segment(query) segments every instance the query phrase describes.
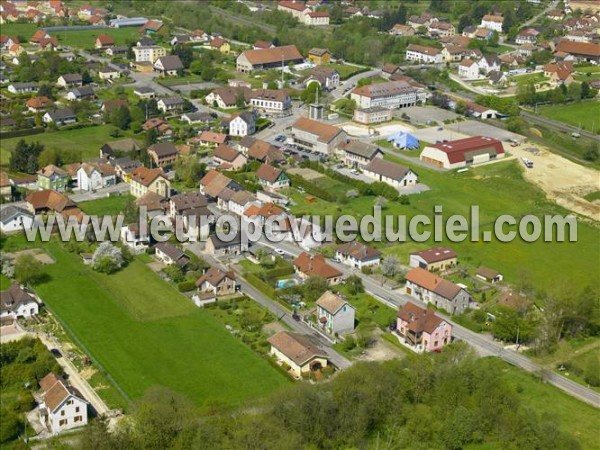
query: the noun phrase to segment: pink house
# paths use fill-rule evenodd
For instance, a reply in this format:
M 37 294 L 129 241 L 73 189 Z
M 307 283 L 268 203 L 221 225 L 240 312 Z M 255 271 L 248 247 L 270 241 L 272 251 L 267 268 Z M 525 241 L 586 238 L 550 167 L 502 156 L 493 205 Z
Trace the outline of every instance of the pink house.
M 433 310 L 422 308 L 411 302 L 407 302 L 398 312 L 397 319 L 397 328 L 396 332 L 404 343 L 412 347 L 417 351 L 437 351 L 452 341 L 452 326 L 440 317 L 436 316 Z

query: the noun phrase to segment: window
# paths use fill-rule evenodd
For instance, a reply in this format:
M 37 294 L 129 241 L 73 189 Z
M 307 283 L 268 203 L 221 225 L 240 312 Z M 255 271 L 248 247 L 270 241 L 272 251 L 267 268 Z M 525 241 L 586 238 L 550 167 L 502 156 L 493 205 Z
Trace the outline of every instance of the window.
M 65 419 L 63 419 L 59 421 L 59 426 L 63 426 L 67 424 L 67 420 Z
M 76 407 L 75 410 L 76 413 L 80 412 L 80 407 Z
M 82 416 L 76 416 L 74 419 L 74 421 L 75 423 L 83 421 L 82 420 Z
M 61 416 L 64 416 L 65 415 L 65 411 L 63 409 L 61 412 Z

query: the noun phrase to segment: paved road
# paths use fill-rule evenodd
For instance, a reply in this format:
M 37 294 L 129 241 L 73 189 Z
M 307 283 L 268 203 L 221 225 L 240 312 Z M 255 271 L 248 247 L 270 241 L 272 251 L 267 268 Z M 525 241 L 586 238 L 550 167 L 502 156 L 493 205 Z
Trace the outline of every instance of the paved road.
M 585 137 L 593 140 L 600 143 L 600 135 L 593 134 L 589 132 L 570 125 L 545 118 L 523 110 L 521 110 L 521 116 L 526 119 L 555 129 L 559 131 L 570 133 L 576 132 Z
M 522 27 L 527 27 L 531 25 L 537 21 L 537 20 L 543 16 L 545 16 L 547 12 L 551 10 L 556 8 L 559 2 L 559 0 L 553 0 L 545 9 L 538 14 L 534 16 L 534 17 L 522 24 Z
M 496 356 L 514 365 L 531 373 L 541 373 L 543 368 L 523 355 L 506 349 L 498 342 L 488 336 L 479 334 L 467 329 L 451 320 L 449 316 L 438 313 L 436 314 L 452 324 L 454 337 L 467 342 L 477 350 L 481 356 Z M 392 307 L 399 307 L 410 301 L 425 306 L 425 304 L 407 295 L 393 290 L 386 286 L 383 286 L 372 278 L 348 267 L 334 262 L 329 262 L 346 275 L 357 275 L 361 277 L 366 291 L 385 304 Z M 546 371 L 545 376 L 548 382 L 569 394 L 600 409 L 600 393 L 596 392 L 553 372 Z M 295 257 L 302 252 L 297 246 L 284 242 L 274 245 L 263 238 L 260 244 L 273 249 L 278 248 Z
M 315 330 L 303 322 L 294 320 L 291 314 L 279 304 L 272 300 L 256 289 L 243 278 L 242 274 L 239 270 L 235 269 L 234 270 L 242 292 L 270 311 L 278 320 L 284 322 L 293 331 L 301 334 L 308 335 L 315 341 L 318 342 L 327 355 L 329 360 L 340 369 L 344 369 L 350 366 L 351 362 L 332 348 L 331 347 L 332 343 Z M 196 243 L 189 244 L 185 247 L 213 266 L 219 267 L 223 270 L 229 270 L 229 268 L 224 266 L 220 261 L 201 251 L 201 245 Z
M 351 77 L 344 81 L 340 82 L 340 85 L 335 89 L 330 92 L 330 93 L 334 98 L 336 100 L 348 94 L 352 91 L 350 90 L 344 93 L 344 89 L 348 87 L 352 88 L 356 87 L 359 80 L 366 78 L 373 77 L 381 75 L 381 69 L 374 69 L 368 71 L 357 74 Z

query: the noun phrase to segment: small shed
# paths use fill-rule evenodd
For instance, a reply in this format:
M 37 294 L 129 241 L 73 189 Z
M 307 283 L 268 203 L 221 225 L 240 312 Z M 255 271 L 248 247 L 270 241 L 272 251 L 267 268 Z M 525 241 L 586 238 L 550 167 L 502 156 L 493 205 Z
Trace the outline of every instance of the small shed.
M 391 142 L 395 148 L 402 149 L 414 149 L 419 147 L 419 143 L 418 139 L 414 136 L 408 133 L 400 132 L 387 137 L 387 142 Z

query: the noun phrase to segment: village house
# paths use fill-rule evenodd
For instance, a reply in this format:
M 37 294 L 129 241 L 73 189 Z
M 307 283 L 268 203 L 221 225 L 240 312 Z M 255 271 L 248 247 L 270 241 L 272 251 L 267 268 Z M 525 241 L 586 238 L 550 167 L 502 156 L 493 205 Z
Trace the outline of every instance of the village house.
M 488 15 L 484 15 L 481 21 L 480 27 L 483 28 L 498 32 L 498 33 L 502 33 L 502 30 L 504 19 L 501 15 L 487 14 Z
M 66 171 L 54 165 L 49 165 L 37 171 L 37 185 L 42 189 L 49 189 L 61 192 L 66 190 L 70 181 L 70 177 Z
M 36 215 L 55 214 L 60 215 L 67 220 L 72 216 L 79 220 L 83 215 L 77 204 L 64 194 L 53 190 L 41 190 L 39 191 L 32 192 L 26 197 L 27 207 L 30 212 Z
M 11 83 L 7 88 L 8 91 L 14 94 L 20 94 L 34 92 L 38 91 L 39 87 L 37 82 L 23 82 L 21 83 L 17 82 L 15 83 Z
M 67 430 L 78 427 L 87 425 L 88 419 L 88 403 L 76 389 L 68 385 L 60 378 L 53 373 L 50 373 L 39 381 L 42 393 L 42 400 L 39 406 L 40 421 L 47 426 L 51 433 L 55 435 Z
M 456 31 L 454 26 L 451 22 L 438 21 L 434 21 L 428 29 L 428 34 L 432 37 L 437 38 L 441 38 L 450 37 L 454 36 Z
M 354 169 L 361 168 L 361 169 L 368 164 L 374 159 L 383 157 L 383 151 L 375 145 L 370 144 L 357 140 L 352 140 L 340 146 L 340 148 L 343 153 L 343 160 L 345 165 Z
M 218 198 L 221 191 L 227 188 L 233 191 L 243 190 L 242 186 L 216 170 L 210 170 L 200 181 L 200 192 L 210 200 L 214 200 Z
M 292 374 L 296 377 L 299 378 L 312 372 L 317 372 L 328 365 L 328 361 L 326 353 L 320 349 L 310 341 L 308 337 L 303 335 L 286 331 L 281 331 L 267 339 L 271 346 L 270 354 L 283 364 L 287 366 Z
M 190 259 L 181 249 L 174 245 L 167 242 L 162 242 L 154 245 L 155 252 L 155 256 L 161 261 L 167 265 L 174 265 L 181 268 L 185 267 L 189 263 Z
M 327 332 L 331 334 L 344 334 L 353 332 L 355 325 L 355 308 L 347 301 L 340 296 L 330 291 L 326 291 L 316 302 L 317 310 L 316 315 L 320 326 Z
M 75 123 L 78 120 L 75 114 L 70 108 L 60 109 L 48 110 L 42 117 L 42 121 L 46 124 L 54 123 L 57 126 L 61 126 L 67 124 Z
M 67 99 L 71 101 L 81 101 L 86 100 L 90 101 L 95 99 L 96 97 L 95 93 L 91 85 L 87 85 L 82 87 L 78 87 L 70 90 L 67 94 Z
M 561 40 L 556 47 L 554 54 L 556 58 L 560 57 L 566 61 L 571 60 L 577 63 L 591 62 L 596 64 L 600 63 L 600 44 L 593 43 L 577 42 L 566 40 Z M 563 54 L 567 56 L 562 57 Z
M 310 83 L 318 83 L 321 88 L 329 91 L 334 89 L 338 87 L 340 83 L 340 76 L 336 69 L 329 67 L 317 66 L 312 70 L 310 75 L 304 80 L 304 84 L 307 88 Z
M 251 92 L 250 96 L 250 103 L 253 109 L 254 110 L 263 113 L 282 115 L 289 113 L 292 105 L 290 96 L 287 90 L 279 89 L 275 90 L 271 89 L 262 89 Z
M 473 102 L 465 102 L 466 114 L 469 116 L 481 119 L 493 119 L 500 115 L 498 111 Z
M 563 20 L 565 16 L 565 12 L 561 10 L 557 9 L 552 9 L 546 13 L 546 17 L 551 20 L 556 21 L 561 21 Z
M 298 50 L 295 45 L 284 46 L 265 49 L 253 50 L 247 50 L 243 52 L 237 57 L 236 64 L 237 71 L 249 73 L 255 70 L 260 70 L 274 68 L 280 69 L 285 66 L 302 63 L 304 59 Z
M 503 280 L 503 275 L 496 270 L 482 266 L 480 266 L 476 271 L 475 276 L 482 280 L 493 284 L 499 282 Z
M 433 304 L 436 308 L 440 308 L 446 311 L 450 314 L 461 314 L 473 306 L 473 302 L 469 293 L 464 288 L 442 278 L 422 268 L 412 268 L 406 275 L 406 294 L 420 301 Z
M 271 41 L 259 40 L 257 40 L 253 45 L 253 49 L 256 50 L 263 49 L 274 48 L 275 46 Z
M 145 253 L 149 247 L 150 241 L 149 228 L 143 234 L 138 223 L 133 223 L 121 228 L 121 233 L 120 238 L 122 243 L 128 247 L 133 254 L 138 254 Z
M 189 124 L 195 124 L 200 123 L 207 124 L 214 120 L 214 118 L 211 113 L 203 112 L 189 112 L 185 113 L 181 116 L 181 120 L 186 122 Z
M 464 79 L 471 80 L 480 78 L 479 68 L 478 63 L 470 59 L 465 59 L 458 65 L 458 73 L 459 77 Z
M 136 160 L 132 160 L 128 155 L 123 157 L 114 157 L 110 159 L 110 164 L 114 167 L 117 178 L 129 184 L 131 183 L 131 176 L 134 170 L 142 166 L 142 163 Z
M 65 74 L 60 76 L 57 81 L 57 86 L 64 88 L 79 87 L 83 86 L 82 75 L 80 74 L 73 73 L 71 74 Z
M 123 108 L 129 108 L 128 100 L 123 98 L 117 98 L 119 99 L 107 100 L 102 103 L 101 110 L 105 117 L 109 115 L 113 111 Z
M 408 25 L 399 24 L 395 24 L 389 32 L 390 35 L 401 37 L 405 37 L 414 36 L 415 32 L 414 28 Z
M 364 267 L 371 267 L 379 265 L 381 258 L 381 253 L 373 247 L 368 246 L 357 241 L 353 241 L 339 245 L 336 250 L 336 259 L 340 261 L 341 263 L 360 270 Z
M 11 205 L 9 205 L 0 210 L 0 231 L 3 233 L 7 233 L 26 230 L 24 229 L 31 229 L 33 222 L 33 216 L 30 212 L 18 207 Z
M 15 319 L 22 317 L 29 318 L 38 314 L 39 312 L 39 304 L 30 292 L 23 287 L 16 283 L 12 283 L 10 287 L 0 293 L 0 317 L 3 318 L 9 317 Z M 27 217 L 32 217 L 29 213 Z
M 573 62 L 558 62 L 556 63 L 548 63 L 543 66 L 544 76 L 548 78 L 553 85 L 558 85 L 562 84 L 569 85 L 574 81 L 573 74 L 574 71 Z
M 359 87 L 353 90 L 351 94 L 351 99 L 354 100 L 359 108 L 385 107 L 391 109 L 414 106 L 417 104 L 417 90 L 408 83 L 404 81 L 389 81 L 387 82 L 372 84 Z
M 170 195 L 170 182 L 166 177 L 162 169 L 158 168 L 150 169 L 143 166 L 140 166 L 131 173 L 130 186 L 130 192 L 134 197 L 139 198 L 143 196 L 148 192 L 152 192 L 159 195 L 161 197 L 168 198 Z
M 178 152 L 176 146 L 169 142 L 161 142 L 150 145 L 147 150 L 148 154 L 156 165 L 160 167 L 168 166 L 173 164 L 178 156 Z
M 515 39 L 516 44 L 521 45 L 528 43 L 531 44 L 535 44 L 537 41 L 537 37 L 539 36 L 540 32 L 534 28 L 528 27 L 520 30 Z
M 309 50 L 307 55 L 307 59 L 316 66 L 329 64 L 331 59 L 331 54 L 328 49 L 318 48 L 313 48 Z
M 213 158 L 215 162 L 219 164 L 220 168 L 226 170 L 238 170 L 247 163 L 247 157 L 240 152 L 232 148 L 225 144 L 221 144 L 213 151 Z
M 268 219 L 272 221 L 274 225 L 282 225 L 284 229 L 279 230 L 285 232 L 289 231 L 289 219 L 287 213 L 280 207 L 272 203 L 258 204 L 260 205 L 253 205 L 244 211 L 243 217 L 246 221 L 255 223 L 262 228 Z
M 185 107 L 185 102 L 183 98 L 179 96 L 171 96 L 169 97 L 160 98 L 157 102 L 157 108 L 161 111 L 165 113 L 171 111 L 177 110 L 181 110 Z
M 288 177 L 283 170 L 267 164 L 262 164 L 256 172 L 256 176 L 260 185 L 265 189 L 269 191 L 276 191 L 280 189 L 289 187 L 290 181 Z
M 302 279 L 306 279 L 312 276 L 316 276 L 325 278 L 330 286 L 333 286 L 341 283 L 343 274 L 337 269 L 327 263 L 324 256 L 321 254 L 311 255 L 306 252 L 304 252 L 294 259 L 293 264 L 295 272 Z
M 443 57 L 441 49 L 425 46 L 414 44 L 408 44 L 406 51 L 406 55 L 405 57 L 406 61 L 412 61 L 420 63 L 438 63 L 438 64 L 443 62 Z
M 437 316 L 433 310 L 422 308 L 412 302 L 408 302 L 400 308 L 397 315 L 396 332 L 403 343 L 419 352 L 439 351 L 444 346 L 452 343 L 452 325 L 443 319 Z
M 102 163 L 82 163 L 77 172 L 77 177 L 78 189 L 84 191 L 90 191 L 115 185 L 117 181 L 115 172 L 113 168 L 110 164 Z
M 254 205 L 258 206 L 260 204 L 255 196 L 249 192 L 244 190 L 240 190 L 233 193 L 231 197 L 228 202 L 227 210 L 239 216 L 242 216 L 244 212 L 251 206 Z
M 147 99 L 153 98 L 157 97 L 155 91 L 151 88 L 143 86 L 139 86 L 141 87 L 135 87 L 133 93 L 138 97 L 142 99 Z
M 154 70 L 164 76 L 177 76 L 180 71 L 183 70 L 183 64 L 180 59 L 177 55 L 160 56 L 153 64 Z
M 183 193 L 172 196 L 169 201 L 169 216 L 174 219 L 178 215 L 183 215 L 186 211 L 195 210 L 206 207 L 208 203 L 206 197 L 198 192 L 186 192 L 188 193 Z
M 330 17 L 328 11 L 310 11 L 304 15 L 304 23 L 309 26 L 325 26 L 329 25 Z
M 114 39 L 110 36 L 105 34 L 101 34 L 96 38 L 95 43 L 95 48 L 98 49 L 105 49 L 109 47 L 111 47 L 115 45 Z
M 12 181 L 8 175 L 5 171 L 0 171 L 0 200 L 10 201 L 12 198 Z
M 231 49 L 229 42 L 224 39 L 221 37 L 215 37 L 210 41 L 209 46 L 211 48 L 220 52 L 224 54 L 229 54 Z
M 231 87 L 221 87 L 214 90 L 205 97 L 205 100 L 208 105 L 212 105 L 224 109 L 240 107 L 245 107 L 250 101 L 251 89 L 244 87 Z
M 128 47 L 126 46 L 111 46 L 105 50 L 105 53 L 109 56 L 111 56 L 126 55 L 128 51 Z M 113 72 L 113 73 L 117 73 L 117 77 L 116 75 L 115 78 L 118 78 L 118 73 L 120 72 L 114 71 Z M 102 76 L 101 79 L 103 79 Z
M 196 137 L 189 140 L 188 143 L 192 144 L 198 144 L 202 146 L 209 147 L 215 147 L 225 143 L 227 139 L 227 135 L 226 134 L 209 131 L 204 131 Z
M 295 145 L 313 151 L 315 151 L 323 155 L 332 155 L 341 143 L 347 141 L 347 133 L 340 128 L 314 120 L 303 117 L 301 117 L 292 125 L 291 136 Z
M 147 62 L 152 64 L 158 59 L 167 55 L 166 48 L 161 46 L 154 45 L 144 46 L 138 46 L 133 46 L 132 50 L 134 53 L 135 58 L 135 62 Z
M 375 158 L 362 168 L 364 175 L 376 181 L 385 183 L 397 189 L 413 186 L 418 183 L 418 175 L 409 168 L 401 165 L 384 160 L 381 158 Z
M 210 235 L 205 244 L 205 251 L 206 253 L 215 257 L 232 256 L 238 255 L 247 250 L 247 244 L 242 243 L 241 235 L 238 231 L 234 236 L 230 236 L 228 240 L 221 240 L 216 234 Z
M 409 257 L 409 265 L 414 268 L 419 267 L 431 271 L 442 271 L 450 268 L 456 266 L 457 262 L 457 254 L 452 249 L 444 247 L 437 247 L 411 253 Z
M 240 113 L 236 115 L 230 120 L 229 125 L 229 135 L 242 137 L 256 133 L 256 121 L 253 113 L 246 111 Z
M 120 140 L 108 142 L 101 147 L 99 155 L 100 158 L 107 159 L 113 158 L 117 156 L 121 156 L 128 153 L 135 153 L 139 151 L 141 147 L 137 141 L 131 138 L 126 138 Z
M 494 54 L 490 55 L 486 55 L 479 60 L 478 63 L 479 68 L 483 73 L 488 74 L 493 71 L 500 71 L 501 67 L 501 62 L 497 55 Z
M 424 148 L 420 156 L 420 160 L 441 168 L 454 169 L 478 164 L 503 158 L 505 155 L 504 147 L 501 141 L 489 137 L 477 136 L 446 142 L 438 144 L 432 144 Z
M 391 109 L 379 106 L 376 106 L 368 108 L 358 108 L 354 110 L 353 116 L 352 120 L 358 123 L 369 125 L 374 124 L 386 122 L 392 120 L 393 114 L 393 110 Z
M 213 296 L 218 297 L 235 294 L 237 290 L 236 279 L 235 275 L 233 271 L 225 272 L 216 267 L 211 267 L 195 282 L 199 293 L 211 293 Z
M 258 161 L 271 164 L 283 162 L 286 161 L 280 149 L 265 141 L 247 136 L 240 141 L 238 145 L 238 149 L 247 156 L 249 160 L 258 160 Z

